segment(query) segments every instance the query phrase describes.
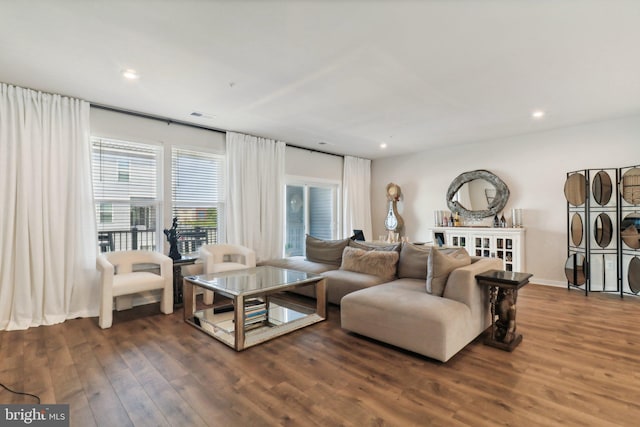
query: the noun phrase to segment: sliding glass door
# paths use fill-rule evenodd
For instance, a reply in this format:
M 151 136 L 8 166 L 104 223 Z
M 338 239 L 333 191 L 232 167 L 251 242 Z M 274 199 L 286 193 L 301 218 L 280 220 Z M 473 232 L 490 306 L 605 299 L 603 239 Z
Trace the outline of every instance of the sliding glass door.
M 285 256 L 305 255 L 305 235 L 308 234 L 321 239 L 335 239 L 337 235 L 337 204 L 338 184 L 300 183 L 290 183 L 286 189 L 286 221 Z

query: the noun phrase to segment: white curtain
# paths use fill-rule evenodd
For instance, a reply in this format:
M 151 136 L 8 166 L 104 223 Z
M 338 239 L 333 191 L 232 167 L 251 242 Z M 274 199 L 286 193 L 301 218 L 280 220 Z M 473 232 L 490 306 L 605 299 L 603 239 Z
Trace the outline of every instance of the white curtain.
M 348 156 L 344 156 L 343 184 L 343 204 L 344 208 L 343 219 L 343 237 L 348 237 L 352 235 L 354 229 L 359 229 L 363 230 L 366 240 L 374 240 L 372 233 L 371 208 L 370 190 L 371 182 L 371 160 Z
M 98 301 L 97 283 L 95 275 L 96 239 L 95 215 L 93 206 L 89 133 L 89 104 L 84 101 L 35 91 L 0 83 L 0 330 L 24 329 L 35 326 L 59 323 L 69 318 L 97 315 Z
M 282 257 L 284 238 L 284 209 L 283 205 L 284 189 L 285 143 L 227 131 L 226 138 L 227 180 L 226 227 L 227 243 L 240 245 L 254 249 L 258 261 Z

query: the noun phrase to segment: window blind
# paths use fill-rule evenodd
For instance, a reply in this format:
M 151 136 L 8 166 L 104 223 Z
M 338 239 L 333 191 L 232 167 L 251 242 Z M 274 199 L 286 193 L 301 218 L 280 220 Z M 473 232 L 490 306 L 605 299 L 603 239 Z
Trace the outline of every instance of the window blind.
M 334 206 L 334 192 L 332 188 L 314 187 L 309 187 L 309 226 L 310 234 L 316 237 L 324 239 L 330 239 L 334 238 L 333 228 L 335 207 Z
M 179 240 L 179 250 L 186 253 L 194 252 L 203 244 L 210 244 L 219 242 L 220 229 L 223 222 L 222 217 L 224 210 L 224 157 L 216 154 L 173 147 L 172 152 L 172 216 L 178 218 Z

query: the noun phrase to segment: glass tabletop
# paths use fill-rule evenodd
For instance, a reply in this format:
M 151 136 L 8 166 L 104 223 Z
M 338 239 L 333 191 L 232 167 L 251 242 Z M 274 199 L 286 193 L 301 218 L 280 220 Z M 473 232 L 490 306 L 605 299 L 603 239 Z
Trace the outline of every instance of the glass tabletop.
M 294 284 L 302 284 L 319 280 L 323 277 L 315 274 L 294 270 L 285 269 L 268 266 L 261 266 L 257 267 L 216 273 L 193 276 L 186 276 L 185 279 L 204 288 L 237 296 L 242 295 L 247 295 L 289 287 Z

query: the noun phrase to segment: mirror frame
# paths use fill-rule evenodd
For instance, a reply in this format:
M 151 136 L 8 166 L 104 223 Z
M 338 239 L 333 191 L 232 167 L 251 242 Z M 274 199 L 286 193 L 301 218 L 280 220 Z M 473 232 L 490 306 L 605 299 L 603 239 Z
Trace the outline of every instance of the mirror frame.
M 509 198 L 510 192 L 507 186 L 499 177 L 487 170 L 475 170 L 473 171 L 465 172 L 457 176 L 450 185 L 447 191 L 447 205 L 452 212 L 457 213 L 464 218 L 479 219 L 495 216 L 504 209 Z M 460 188 L 465 184 L 476 179 L 483 179 L 487 181 L 496 188 L 496 195 L 486 210 L 469 210 L 453 199 Z

